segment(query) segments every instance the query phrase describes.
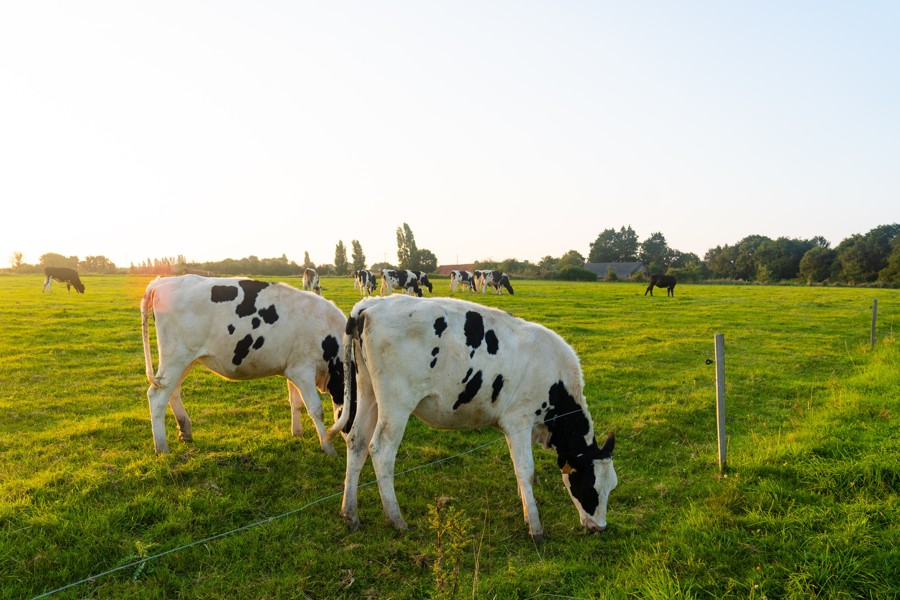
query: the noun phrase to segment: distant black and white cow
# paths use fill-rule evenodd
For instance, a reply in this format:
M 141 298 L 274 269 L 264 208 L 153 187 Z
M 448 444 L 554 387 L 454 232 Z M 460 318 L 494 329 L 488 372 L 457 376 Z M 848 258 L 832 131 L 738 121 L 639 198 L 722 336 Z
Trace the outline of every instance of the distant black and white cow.
M 55 280 L 66 284 L 68 293 L 73 286 L 78 293 L 85 293 L 85 288 L 78 274 L 74 269 L 61 267 L 47 267 L 44 269 L 45 279 L 42 289 L 42 293 L 46 291 L 51 291 L 51 283 Z
M 408 294 L 414 294 L 419 297 L 422 297 L 422 292 L 420 287 L 418 278 L 413 271 L 403 270 L 386 269 L 382 271 L 380 292 L 381 296 L 392 293 L 394 289 L 399 289 Z
M 367 455 L 371 454 L 385 513 L 396 529 L 406 529 L 393 486 L 395 457 L 411 413 L 435 429 L 497 428 L 504 433 L 510 449 L 526 521 L 533 539 L 542 540 L 542 529 L 533 492 L 534 460 L 531 447 L 534 442 L 555 450 L 564 483 L 585 527 L 596 532 L 605 530 L 608 496 L 618 482 L 612 460 L 614 437 L 611 433 L 600 447 L 595 438 L 592 419 L 583 394 L 584 382 L 578 357 L 560 336 L 541 325 L 530 323 L 499 310 L 452 298 L 415 299 L 399 295 L 361 300 L 352 308 L 344 339 L 345 399 L 338 419 L 328 433 L 330 437 L 339 431 L 347 432 L 347 457 L 342 516 L 353 529 L 358 528 L 357 497 L 358 483 Z
M 307 291 L 312 291 L 321 296 L 321 287 L 319 283 L 319 277 L 317 271 L 311 268 L 306 268 L 302 278 L 302 290 Z
M 364 297 L 367 297 L 373 294 L 377 284 L 377 280 L 374 274 L 368 270 L 358 270 L 355 274 L 354 288 L 359 290 Z
M 482 293 L 485 293 L 487 286 L 492 286 L 496 294 L 502 294 L 502 288 L 505 288 L 511 295 L 515 294 L 509 281 L 509 277 L 501 271 L 497 270 L 484 270 L 480 272 L 480 276 L 476 283 L 476 287 L 480 287 Z
M 652 290 L 654 286 L 667 289 L 667 296 L 674 296 L 674 289 L 677 282 L 675 276 L 657 274 L 655 275 L 651 275 L 648 287 L 645 291 L 645 297 L 649 291 L 651 296 L 653 296 L 653 292 Z
M 450 278 L 450 291 L 453 292 L 457 290 L 460 285 L 465 289 L 467 288 L 474 293 L 475 289 L 475 276 L 473 272 L 462 270 L 452 270 Z
M 323 451 L 335 454 L 332 443 L 326 439 L 322 404 L 316 388 L 331 394 L 335 414 L 343 399 L 343 372 L 340 350 L 346 319 L 342 311 L 331 302 L 282 283 L 270 283 L 241 278 L 208 278 L 186 274 L 180 277 L 157 278 L 148 285 L 141 304 L 143 343 L 153 437 L 157 454 L 169 451 L 165 430 L 166 405 L 170 406 L 178 424 L 181 440 L 192 440 L 192 427 L 180 397 L 181 383 L 197 362 L 228 380 L 248 380 L 277 375 L 287 378 L 292 420 L 292 434 L 302 435 L 301 404 L 305 405 L 314 423 Z M 149 314 L 155 317 L 159 364 L 154 376 L 149 337 Z
M 422 271 L 414 270 L 410 272 L 416 277 L 418 284 L 422 288 L 427 288 L 430 294 L 433 292 L 433 286 L 428 278 L 426 273 Z

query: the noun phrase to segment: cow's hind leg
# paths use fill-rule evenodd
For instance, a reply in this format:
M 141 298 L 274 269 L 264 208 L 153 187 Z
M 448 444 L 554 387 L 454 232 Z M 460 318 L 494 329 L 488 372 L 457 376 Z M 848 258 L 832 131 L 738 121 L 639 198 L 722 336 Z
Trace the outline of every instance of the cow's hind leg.
M 373 437 L 378 414 L 378 410 L 372 392 L 363 393 L 364 383 L 361 376 L 359 382 L 359 393 L 357 401 L 357 409 L 352 426 L 346 440 L 346 470 L 342 505 L 340 514 L 353 531 L 361 527 L 357 511 L 359 478 L 369 452 L 369 447 Z M 345 406 L 344 410 L 350 409 Z
M 166 436 L 165 423 L 166 406 L 171 406 L 179 427 L 181 440 L 191 441 L 192 431 L 191 424 L 181 400 L 180 394 L 181 384 L 193 365 L 192 361 L 185 364 L 178 360 L 172 361 L 161 361 L 155 379 L 158 385 L 150 385 L 147 392 L 149 404 L 152 431 L 156 453 L 167 453 L 169 449 Z M 179 368 L 172 369 L 170 365 L 174 362 Z
M 302 431 L 300 408 L 300 403 L 294 393 L 298 389 L 301 400 L 313 421 L 321 447 L 327 454 L 337 454 L 330 440 L 326 439 L 326 429 L 324 423 L 324 410 L 315 383 L 314 374 L 306 375 L 295 373 L 286 373 L 289 383 L 290 400 L 292 412 L 292 432 L 296 435 L 300 435 Z M 292 385 L 296 389 L 291 389 Z
M 181 386 L 179 385 L 175 390 L 170 399 L 168 404 L 174 414 L 179 431 L 179 439 L 186 442 L 192 442 L 192 424 L 187 414 L 181 399 Z
M 394 487 L 394 474 L 396 455 L 405 430 L 409 415 L 397 412 L 390 415 L 379 414 L 372 440 L 369 447 L 385 514 L 387 518 L 396 529 L 405 531 L 408 527 L 401 514 Z

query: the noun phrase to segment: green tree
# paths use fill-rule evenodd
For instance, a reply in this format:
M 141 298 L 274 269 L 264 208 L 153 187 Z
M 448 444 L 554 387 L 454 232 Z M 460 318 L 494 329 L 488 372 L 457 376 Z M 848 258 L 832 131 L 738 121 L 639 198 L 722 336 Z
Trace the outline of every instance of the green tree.
M 764 240 L 758 247 L 756 253 L 759 281 L 778 281 L 796 279 L 799 275 L 800 263 L 804 255 L 811 249 L 818 246 L 817 242 L 813 240 L 792 239 L 783 237 L 773 240 Z
M 65 267 L 75 269 L 79 268 L 78 267 L 79 260 L 77 256 L 66 257 L 62 255 L 54 253 L 46 253 L 40 257 L 40 261 L 39 263 L 41 267 Z
M 352 240 L 352 268 L 354 272 L 365 269 L 366 267 L 366 259 L 361 244 L 358 240 Z
M 418 261 L 418 268 L 415 270 L 420 270 L 426 273 L 434 273 L 437 269 L 437 258 L 432 251 L 423 248 L 417 251 Z
M 585 257 L 575 250 L 570 250 L 561 256 L 556 264 L 560 268 L 567 266 L 583 267 L 585 263 Z
M 892 250 L 888 258 L 888 263 L 886 267 L 879 272 L 879 280 L 888 283 L 900 283 L 900 236 L 896 236 L 891 242 Z
M 349 271 L 349 262 L 347 256 L 347 250 L 342 241 L 340 239 L 337 245 L 336 244 L 334 266 L 336 275 L 347 275 Z
M 303 265 L 302 265 L 304 269 L 309 268 L 315 269 L 316 267 L 315 263 L 313 263 L 310 259 L 310 257 L 308 251 L 304 251 L 304 260 Z
M 837 256 L 835 251 L 829 248 L 819 245 L 815 245 L 804 254 L 799 264 L 799 276 L 809 284 L 823 282 L 828 279 Z
M 840 271 L 839 275 L 842 279 L 851 283 L 860 283 L 873 282 L 877 280 L 880 272 L 888 266 L 888 259 L 892 252 L 892 242 L 900 233 L 900 224 L 878 226 L 864 235 L 855 234 L 841 242 L 836 249 Z
M 111 273 L 116 271 L 116 265 L 106 257 L 101 255 L 102 256 L 89 256 L 79 263 L 80 270 L 93 273 Z
M 641 243 L 638 257 L 648 268 L 650 273 L 654 273 L 665 274 L 670 264 L 671 251 L 664 236 L 661 232 L 656 232 Z
M 13 269 L 17 269 L 21 268 L 24 263 L 24 254 L 20 251 L 14 251 L 10 257 L 10 265 Z
M 418 258 L 418 250 L 412 230 L 407 223 L 403 223 L 402 227 L 398 227 L 396 232 L 398 251 L 398 267 L 401 269 L 420 270 Z
M 623 226 L 617 233 L 614 229 L 607 229 L 600 233 L 594 242 L 590 246 L 588 262 L 633 262 L 638 260 L 638 239 L 637 235 L 629 224 L 627 228 Z

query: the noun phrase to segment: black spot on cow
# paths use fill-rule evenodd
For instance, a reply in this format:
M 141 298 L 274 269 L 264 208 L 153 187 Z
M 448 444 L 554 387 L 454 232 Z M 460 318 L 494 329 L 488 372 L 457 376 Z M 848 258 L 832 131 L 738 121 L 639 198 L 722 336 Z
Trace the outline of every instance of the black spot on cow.
M 439 337 L 441 337 L 443 332 L 447 327 L 447 323 L 444 317 L 440 317 L 434 321 L 434 328 L 435 334 Z
M 235 328 L 233 324 L 229 324 L 227 330 L 228 328 L 229 335 L 233 335 L 235 331 Z
M 278 320 L 279 316 L 274 305 L 270 305 L 268 308 L 263 308 L 258 311 L 259 316 L 264 320 L 264 322 L 270 325 L 275 323 Z
M 395 272 L 397 280 L 401 288 L 405 288 L 408 280 L 408 274 L 406 270 L 397 270 Z
M 498 374 L 494 380 L 492 386 L 493 391 L 491 399 L 492 403 L 496 401 L 503 387 L 504 379 L 502 375 Z
M 232 361 L 234 365 L 240 365 L 247 356 L 253 343 L 252 335 L 248 334 L 236 344 Z
M 259 318 L 255 317 L 251 320 L 252 325 L 252 329 L 256 329 L 260 326 L 261 322 Z
M 256 299 L 260 291 L 271 285 L 267 282 L 252 280 L 242 280 L 238 283 L 244 292 L 244 297 L 240 304 L 236 307 L 236 314 L 240 317 L 245 317 L 254 314 L 257 310 L 255 305 Z
M 437 360 L 437 356 L 440 350 L 437 346 L 432 351 L 431 355 L 434 357 L 430 364 L 430 367 L 433 368 L 435 367 Z
M 473 373 L 473 369 L 469 368 L 465 376 L 461 382 L 462 383 L 466 383 L 469 379 Z
M 339 342 L 334 336 L 328 335 L 323 340 L 321 344 L 323 351 L 323 360 L 330 361 L 334 359 L 338 356 L 339 348 Z
M 263 346 L 264 342 L 264 338 L 265 337 L 261 336 L 256 339 L 256 340 L 252 347 L 257 350 L 261 348 Z
M 464 332 L 466 339 L 466 344 L 476 350 L 481 344 L 484 337 L 484 324 L 482 315 L 474 311 L 467 311 L 464 327 Z
M 218 303 L 234 301 L 238 295 L 238 288 L 230 285 L 214 285 L 211 289 L 211 302 Z
M 601 458 L 599 449 L 595 440 L 586 441 L 590 426 L 583 409 L 568 391 L 561 380 L 550 387 L 548 398 L 549 407 L 542 422 L 547 426 L 550 436 L 548 445 L 556 449 L 558 466 L 562 469 L 568 464 L 569 470 L 568 476 L 570 488 L 574 497 L 579 501 L 586 512 L 593 514 L 599 504 L 599 497 L 594 486 L 595 482 L 593 460 Z
M 463 404 L 467 403 L 472 401 L 479 391 L 482 385 L 482 372 L 478 371 L 467 383 L 464 390 L 459 394 L 458 399 L 453 406 L 454 410 Z
M 488 352 L 492 355 L 496 354 L 498 350 L 499 342 L 494 330 L 488 330 L 485 334 L 485 340 Z

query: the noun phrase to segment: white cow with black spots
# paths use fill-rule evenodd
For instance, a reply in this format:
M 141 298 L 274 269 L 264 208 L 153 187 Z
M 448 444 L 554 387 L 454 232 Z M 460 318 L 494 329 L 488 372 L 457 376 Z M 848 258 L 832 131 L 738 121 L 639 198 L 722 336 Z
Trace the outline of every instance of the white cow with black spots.
M 363 269 L 355 272 L 354 289 L 358 289 L 365 298 L 373 294 L 377 284 L 376 276 L 371 271 Z
M 504 287 L 511 295 L 515 294 L 510 283 L 508 275 L 498 270 L 484 270 L 482 271 L 476 271 L 476 288 L 480 288 L 482 294 L 485 293 L 487 287 L 491 286 L 494 290 L 496 294 L 501 294 Z
M 343 398 L 344 375 L 341 359 L 341 342 L 347 318 L 332 302 L 281 283 L 270 283 L 241 278 L 214 278 L 186 275 L 179 277 L 157 278 L 148 285 L 141 304 L 142 332 L 146 374 L 150 383 L 148 398 L 156 453 L 168 452 L 165 425 L 166 405 L 170 406 L 176 418 L 181 440 L 192 441 L 192 427 L 181 400 L 180 392 L 182 381 L 197 362 L 228 380 L 248 380 L 277 375 L 287 378 L 292 419 L 292 434 L 302 435 L 301 404 L 305 405 L 314 423 L 323 451 L 335 454 L 332 443 L 326 438 L 322 405 L 317 389 L 331 394 L 335 413 Z M 159 365 L 154 375 L 149 336 L 149 317 L 152 312 L 155 318 Z
M 458 288 L 460 286 L 473 292 L 475 291 L 475 277 L 473 272 L 462 270 L 452 270 L 450 277 L 450 291 L 455 292 Z
M 598 446 L 583 392 L 584 384 L 578 356 L 554 331 L 492 308 L 451 298 L 414 299 L 403 295 L 361 300 L 351 311 L 344 339 L 345 398 L 339 418 L 329 432 L 329 437 L 340 431 L 347 433 L 347 458 L 342 515 L 352 528 L 358 528 L 357 497 L 358 481 L 367 456 L 371 453 L 385 514 L 396 528 L 405 529 L 393 484 L 395 458 L 409 418 L 413 414 L 432 427 L 442 429 L 496 428 L 503 432 L 510 449 L 526 522 L 533 540 L 542 540 L 542 529 L 533 492 L 534 465 L 532 442 L 555 450 L 563 480 L 584 526 L 598 533 L 606 528 L 607 501 L 617 481 L 612 459 L 614 440 L 612 433 Z
M 319 276 L 316 270 L 311 268 L 306 268 L 302 278 L 302 290 L 307 291 L 311 291 L 321 296 L 321 287 L 319 281 Z
M 392 294 L 394 289 L 398 289 L 407 294 L 414 294 L 420 298 L 422 294 L 418 279 L 413 271 L 406 270 L 383 269 L 381 277 L 380 295 Z

